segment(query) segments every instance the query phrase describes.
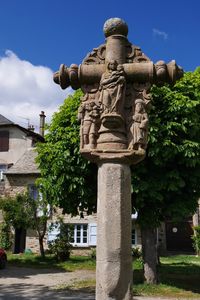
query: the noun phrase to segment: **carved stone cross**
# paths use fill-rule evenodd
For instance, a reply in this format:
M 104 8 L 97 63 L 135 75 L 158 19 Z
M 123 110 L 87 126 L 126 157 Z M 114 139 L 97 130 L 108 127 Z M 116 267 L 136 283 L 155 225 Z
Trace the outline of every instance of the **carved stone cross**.
M 107 158 L 115 160 L 119 158 L 129 163 L 136 163 L 144 158 L 147 139 L 147 134 L 148 118 L 146 113 L 151 99 L 149 92 L 152 83 L 159 84 L 166 82 L 173 83 L 182 76 L 182 69 L 176 65 L 175 60 L 166 65 L 162 60 L 154 64 L 143 54 L 140 48 L 133 45 L 127 39 L 128 28 L 125 22 L 117 18 L 107 20 L 104 26 L 104 31 L 106 38 L 106 43 L 100 46 L 87 55 L 80 66 L 73 64 L 68 69 L 65 65 L 61 65 L 60 70 L 54 74 L 54 81 L 59 84 L 64 89 L 71 85 L 75 89 L 81 88 L 84 93 L 79 111 L 79 117 L 81 121 L 81 153 L 91 160 L 96 161 Z
M 97 271 L 96 300 L 102 300 L 117 299 L 115 300 L 131 299 L 130 291 L 132 274 L 131 261 L 131 178 L 129 165 L 138 163 L 144 158 L 147 146 L 148 118 L 147 110 L 150 105 L 151 97 L 149 91 L 152 84 L 173 83 L 182 76 L 183 70 L 172 61 L 166 65 L 164 61 L 160 61 L 155 64 L 143 53 L 140 48 L 130 43 L 127 38 L 128 26 L 124 21 L 118 18 L 114 18 L 106 21 L 104 28 L 106 43 L 91 51 L 79 66 L 72 64 L 69 68 L 64 65 L 60 65 L 60 70 L 54 74 L 54 81 L 64 89 L 70 86 L 74 89 L 81 88 L 84 94 L 82 98 L 78 113 L 81 124 L 80 139 L 81 137 L 80 151 L 86 158 L 98 164 L 98 202 L 97 215 L 98 221 L 97 244 Z

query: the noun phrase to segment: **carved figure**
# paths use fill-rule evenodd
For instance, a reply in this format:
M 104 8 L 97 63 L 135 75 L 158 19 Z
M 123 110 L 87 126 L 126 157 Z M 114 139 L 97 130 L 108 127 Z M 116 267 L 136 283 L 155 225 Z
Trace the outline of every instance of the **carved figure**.
M 100 101 L 102 102 L 104 110 L 104 114 L 116 112 L 117 113 L 121 113 L 120 108 L 124 106 L 123 105 L 125 97 L 125 86 L 126 82 L 125 80 L 123 67 L 122 65 L 118 65 L 116 61 L 110 61 L 107 66 L 107 69 L 105 73 L 103 73 L 100 83 L 100 90 L 101 92 L 100 97 Z
M 101 105 L 96 103 L 92 101 L 92 102 L 86 101 L 88 102 L 83 102 L 79 108 L 78 113 L 78 119 L 81 120 L 81 148 L 88 147 L 92 149 L 96 148 L 96 142 L 98 134 L 99 124 L 99 120 L 101 108 Z
M 143 100 L 141 99 L 136 99 L 135 102 L 135 106 L 134 113 L 132 119 L 132 124 L 130 130 L 131 136 L 131 140 L 129 144 L 129 149 L 142 150 L 146 149 L 147 144 L 147 140 L 148 120 L 148 116 L 145 110 L 145 104 Z

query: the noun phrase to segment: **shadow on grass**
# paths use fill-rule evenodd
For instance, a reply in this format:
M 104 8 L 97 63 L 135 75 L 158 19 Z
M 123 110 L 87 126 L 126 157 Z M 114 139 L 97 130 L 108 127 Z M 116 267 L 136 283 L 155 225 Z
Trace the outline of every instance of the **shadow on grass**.
M 39 272 L 39 269 L 43 269 L 45 268 L 49 269 L 49 268 L 60 271 L 70 271 L 72 270 L 67 270 L 62 263 L 60 263 L 53 257 L 48 257 L 42 258 L 41 256 L 29 255 L 21 255 L 20 257 L 20 254 L 15 256 L 13 254 L 11 258 L 8 258 L 8 266 L 22 267 L 27 268 L 37 268 Z
M 16 267 L 31 268 L 37 270 L 37 274 L 44 273 L 44 269 L 46 269 L 46 272 L 50 272 L 54 273 L 59 272 L 71 272 L 84 269 L 85 270 L 94 270 L 95 268 L 95 261 L 90 259 L 91 258 L 87 257 L 72 256 L 66 261 L 62 262 L 57 260 L 54 256 L 50 255 L 48 255 L 44 258 L 38 255 L 30 254 L 20 254 L 16 255 L 10 254 L 12 255 L 8 255 L 8 268 Z M 0 275 L 1 277 L 1 272 Z
M 186 262 L 174 262 L 168 265 L 162 264 L 160 268 L 159 267 L 160 281 L 161 283 L 176 287 L 187 291 L 191 291 L 191 292 L 200 294 L 200 266 L 198 266 L 192 263 Z
M 133 285 L 141 284 L 144 283 L 144 279 L 143 272 L 142 270 L 134 270 L 133 273 Z
M 173 294 L 174 288 L 178 288 L 183 292 L 190 292 L 199 297 L 200 300 L 200 265 L 198 266 L 197 264 L 200 259 L 198 260 L 194 257 L 194 262 L 193 264 L 192 259 L 184 261 L 185 260 L 178 260 L 172 259 L 172 261 L 163 263 L 161 265 L 158 269 L 160 287 L 158 284 L 157 291 L 162 291 L 162 286 L 169 286 L 169 293 Z M 142 269 L 137 269 L 133 271 L 133 286 L 135 287 L 136 293 L 137 296 L 137 285 L 138 287 L 144 284 L 144 290 L 145 287 Z M 148 286 L 145 292 L 147 292 Z M 156 292 L 156 286 L 155 289 Z

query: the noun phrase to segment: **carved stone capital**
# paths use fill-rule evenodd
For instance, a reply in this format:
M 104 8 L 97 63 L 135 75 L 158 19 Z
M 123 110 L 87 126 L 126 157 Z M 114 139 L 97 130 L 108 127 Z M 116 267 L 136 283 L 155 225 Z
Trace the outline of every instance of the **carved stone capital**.
M 54 81 L 64 89 L 71 85 L 73 89 L 81 88 L 84 94 L 79 110 L 78 116 L 81 123 L 80 135 L 81 141 L 80 152 L 88 159 L 95 162 L 103 160 L 112 161 L 121 161 L 130 164 L 135 164 L 144 158 L 147 146 L 148 124 L 148 110 L 151 99 L 149 91 L 152 84 L 162 85 L 166 83 L 174 84 L 183 74 L 182 68 L 178 66 L 174 60 L 167 64 L 161 60 L 154 64 L 137 46 L 131 44 L 127 39 L 128 27 L 124 21 L 118 18 L 108 19 L 104 26 L 104 32 L 106 39 L 106 43 L 94 49 L 90 52 L 79 66 L 73 64 L 69 67 L 61 65 L 59 71 L 54 74 Z

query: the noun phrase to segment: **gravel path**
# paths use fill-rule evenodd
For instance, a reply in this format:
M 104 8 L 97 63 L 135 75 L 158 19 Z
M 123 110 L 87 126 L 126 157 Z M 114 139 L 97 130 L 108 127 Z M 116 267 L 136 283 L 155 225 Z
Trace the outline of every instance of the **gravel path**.
M 88 271 L 62 272 L 50 269 L 38 269 L 26 268 L 12 267 L 8 266 L 5 270 L 0 270 L 0 300 L 13 300 L 28 299 L 37 300 L 42 299 L 55 300 L 59 299 L 72 300 L 94 300 L 94 295 L 90 294 L 66 291 L 60 291 L 54 290 L 56 286 L 64 284 L 69 284 L 76 280 L 84 280 L 91 279 L 95 278 L 95 271 Z
M 18 267 L 12 267 L 8 266 L 5 270 L 0 270 L 0 284 L 11 284 L 9 285 L 16 284 L 24 284 L 39 285 L 37 284 L 43 285 L 47 287 L 54 287 L 61 284 L 69 283 L 78 278 L 79 280 L 94 279 L 95 277 L 95 272 L 93 271 L 81 270 L 72 272 L 60 271 L 52 269 L 38 269 Z
M 83 271 L 68 272 L 64 271 L 62 272 L 51 269 L 38 269 L 15 267 L 8 266 L 5 270 L 0 270 L 0 300 L 22 300 L 20 299 L 42 300 L 95 300 L 94 294 L 82 293 L 68 290 L 62 291 L 55 290 L 56 286 L 67 284 L 67 285 L 77 280 L 80 281 L 82 280 L 93 279 L 95 278 L 95 272 L 91 271 L 81 270 Z M 147 297 L 135 296 L 132 300 L 169 300 L 169 299 L 165 298 L 151 297 Z M 172 300 L 183 300 L 185 299 L 173 298 L 175 299 L 169 298 Z M 196 298 L 196 300 L 200 300 L 200 298 Z

